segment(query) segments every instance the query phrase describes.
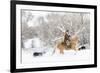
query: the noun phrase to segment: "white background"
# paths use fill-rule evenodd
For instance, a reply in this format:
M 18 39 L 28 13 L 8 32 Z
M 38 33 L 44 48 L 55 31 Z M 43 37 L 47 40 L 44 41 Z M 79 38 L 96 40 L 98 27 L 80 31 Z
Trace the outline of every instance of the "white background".
M 0 73 L 10 73 L 10 0 L 0 0 Z M 85 4 L 94 5 L 98 5 L 98 67 L 96 68 L 92 68 L 78 69 L 62 70 L 48 71 L 36 72 L 39 73 L 52 73 L 50 72 L 54 73 L 58 73 L 56 72 L 61 73 L 76 73 L 74 72 L 78 73 L 82 72 L 80 73 L 99 73 L 100 71 L 100 56 L 99 58 L 100 54 L 100 44 L 99 46 L 100 42 L 100 32 L 99 34 L 100 28 L 99 29 L 100 25 L 100 0 L 33 0 L 36 1 L 50 2 L 65 3 L 80 4 Z

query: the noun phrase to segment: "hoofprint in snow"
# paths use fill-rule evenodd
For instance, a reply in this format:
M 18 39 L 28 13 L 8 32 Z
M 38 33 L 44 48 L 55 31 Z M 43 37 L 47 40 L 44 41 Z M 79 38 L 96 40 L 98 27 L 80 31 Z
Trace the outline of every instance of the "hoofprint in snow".
M 38 48 L 31 48 L 30 50 L 26 49 L 22 50 L 22 63 L 26 64 L 37 63 L 48 62 L 46 63 L 51 62 L 59 62 L 66 61 L 66 62 L 70 61 L 74 61 L 89 60 L 90 59 L 91 61 L 90 57 L 91 59 L 91 53 L 90 49 L 81 50 L 76 52 L 77 51 L 71 50 L 64 50 L 64 54 L 60 54 L 59 52 L 60 51 L 56 49 L 55 53 L 53 55 L 52 53 L 54 49 L 55 48 L 51 48 L 47 49 L 49 48 L 43 48 L 49 52 L 44 53 L 42 56 L 36 56 L 38 57 L 33 56 L 33 53 L 36 51 L 40 51 L 41 47 L 40 49 Z M 42 49 L 41 51 L 43 51 Z

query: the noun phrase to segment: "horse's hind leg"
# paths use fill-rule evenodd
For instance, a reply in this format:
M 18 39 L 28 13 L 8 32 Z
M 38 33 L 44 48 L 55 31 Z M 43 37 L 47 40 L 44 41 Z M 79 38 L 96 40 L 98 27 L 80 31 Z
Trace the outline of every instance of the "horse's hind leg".
M 65 46 L 62 44 L 60 44 L 56 47 L 59 49 L 60 53 L 60 54 L 64 54 L 64 50 Z

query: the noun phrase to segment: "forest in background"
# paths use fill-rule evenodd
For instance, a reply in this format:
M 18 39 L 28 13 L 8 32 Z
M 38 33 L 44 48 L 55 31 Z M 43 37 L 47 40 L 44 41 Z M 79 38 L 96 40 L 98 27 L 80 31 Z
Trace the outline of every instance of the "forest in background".
M 22 48 L 25 48 L 25 44 L 24 43 L 29 40 L 31 39 L 38 38 L 42 41 L 42 46 L 49 46 L 53 47 L 55 44 L 56 43 L 51 40 L 55 40 L 53 39 L 61 37 L 63 36 L 62 31 L 57 28 L 57 27 L 61 27 L 63 26 L 65 30 L 69 30 L 69 31 L 71 35 L 79 30 L 80 30 L 82 32 L 78 33 L 79 41 L 79 45 L 83 45 L 86 44 L 90 45 L 90 15 L 89 13 L 75 12 L 51 12 L 53 11 L 48 12 L 44 11 L 46 12 L 42 11 L 35 11 L 21 10 L 21 36 L 22 40 L 21 41 L 22 45 L 21 43 Z M 34 48 L 35 47 L 34 42 L 31 41 L 30 46 L 31 44 L 31 48 Z M 84 26 L 84 29 L 82 31 L 81 30 Z

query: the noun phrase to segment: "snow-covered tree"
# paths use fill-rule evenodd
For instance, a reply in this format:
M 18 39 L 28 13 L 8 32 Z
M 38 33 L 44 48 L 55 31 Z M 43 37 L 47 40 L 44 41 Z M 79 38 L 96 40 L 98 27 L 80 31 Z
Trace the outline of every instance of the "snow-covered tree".
M 77 34 L 79 38 L 79 45 L 90 44 L 90 17 L 89 15 L 91 14 L 87 13 L 83 13 L 79 12 L 78 13 L 74 12 L 41 12 L 40 10 L 40 16 L 39 14 L 39 10 L 38 12 L 32 11 L 27 11 L 23 10 L 22 13 L 22 40 L 32 39 L 36 37 L 40 39 L 42 42 L 44 47 L 45 46 L 52 46 L 52 48 L 55 44 L 55 41 L 52 41 L 56 38 L 62 37 L 63 35 L 62 31 L 67 30 L 69 30 L 70 34 L 72 35 L 77 32 L 80 32 Z M 32 26 L 28 26 L 31 24 L 32 24 Z

